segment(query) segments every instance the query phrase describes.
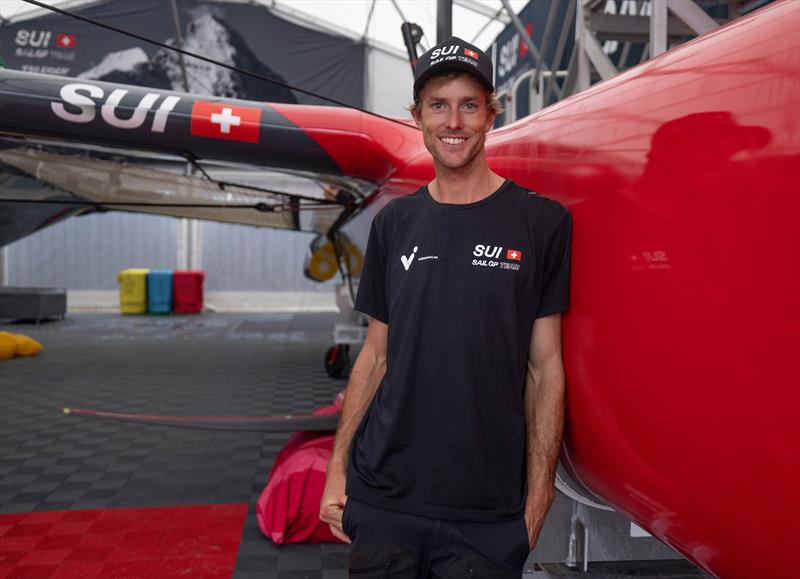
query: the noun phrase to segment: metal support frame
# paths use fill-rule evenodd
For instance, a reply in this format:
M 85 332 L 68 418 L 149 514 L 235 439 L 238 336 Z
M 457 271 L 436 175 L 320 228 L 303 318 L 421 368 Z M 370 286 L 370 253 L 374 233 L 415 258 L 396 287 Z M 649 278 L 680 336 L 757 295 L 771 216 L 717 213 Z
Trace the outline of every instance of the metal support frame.
M 194 270 L 202 270 L 203 246 L 203 221 L 198 219 L 191 219 L 189 222 L 189 241 L 190 245 L 189 260 L 189 269 Z
M 0 247 L 0 286 L 8 285 L 9 281 L 9 256 L 8 245 Z
M 171 0 L 171 7 L 176 37 L 176 44 L 179 49 L 183 49 L 183 41 L 182 30 L 176 0 Z M 183 54 L 179 52 L 178 57 L 179 64 L 181 71 L 184 90 L 188 93 L 190 90 L 188 79 L 187 71 Z
M 453 0 L 453 4 L 461 7 L 476 13 L 490 18 L 490 21 L 496 20 L 505 25 L 509 24 L 512 20 L 508 16 L 503 14 L 502 10 L 496 11 L 492 8 L 476 1 L 477 0 Z
M 395 10 L 400 17 L 401 21 L 404 22 L 408 21 L 408 20 L 402 11 L 399 5 L 396 0 L 391 0 L 391 2 Z
M 573 501 L 573 511 L 571 521 L 568 555 L 565 562 L 569 567 L 576 568 L 583 572 L 588 572 L 588 567 L 589 537 L 588 528 L 579 513 L 579 504 Z
M 637 42 L 644 42 L 649 38 L 650 30 L 650 16 L 643 16 L 631 15 L 621 16 L 603 13 L 591 12 L 588 16 L 588 25 L 599 41 L 611 40 Z M 667 28 L 668 40 L 680 41 L 687 36 L 697 34 L 695 30 L 676 15 L 667 13 Z M 710 19 L 715 26 L 720 25 L 717 21 Z
M 419 56 L 417 51 L 417 47 L 424 33 L 419 25 L 405 21 L 401 25 L 401 31 L 406 49 L 407 50 L 409 62 L 412 70 L 412 74 L 414 76 Z
M 591 72 L 589 62 L 596 69 L 602 80 L 606 80 L 616 75 L 618 71 L 613 63 L 603 50 L 601 45 L 589 25 L 589 21 L 593 0 L 577 0 L 577 12 L 575 24 L 575 40 L 574 53 L 571 58 L 568 77 L 565 84 L 570 90 L 566 94 L 572 94 L 584 90 L 591 85 Z
M 436 37 L 436 43 L 438 44 L 446 40 L 452 36 L 452 4 L 453 0 L 437 0 L 437 17 L 436 26 L 437 30 Z
M 373 16 L 376 3 L 377 0 L 372 0 L 368 14 L 363 34 L 362 35 L 362 42 L 366 40 L 369 29 Z
M 554 77 L 566 77 L 567 71 L 562 70 L 556 71 L 546 70 L 537 75 L 535 70 L 528 70 L 515 79 L 508 91 L 497 96 L 506 96 L 506 103 L 511 105 L 506 108 L 505 124 L 509 124 L 517 120 L 516 110 L 517 92 L 524 82 L 528 81 L 529 91 L 529 114 L 534 114 L 544 107 L 544 99 L 542 98 L 545 90 L 545 79 L 549 80 Z
M 486 29 L 490 26 L 492 22 L 498 19 L 503 13 L 505 9 L 502 5 L 494 14 L 493 19 L 487 19 L 483 25 L 473 37 L 470 41 L 474 45 L 476 41 Z
M 177 238 L 177 265 L 178 269 L 198 270 L 202 268 L 202 221 L 197 219 L 181 218 L 179 222 Z M 186 176 L 192 176 L 195 172 L 195 167 L 193 163 L 187 161 L 185 172 Z
M 403 23 L 409 22 L 405 15 L 402 11 L 397 1 L 398 0 L 391 0 L 392 5 Z M 420 40 L 418 43 L 423 50 L 427 50 L 424 43 Z M 416 64 L 416 59 L 412 67 L 412 71 Z
M 649 53 L 651 58 L 666 52 L 667 48 L 668 5 L 666 1 L 651 2 Z
M 577 10 L 575 22 L 575 42 L 573 50 L 573 54 L 570 61 L 569 70 L 565 84 L 565 97 L 582 91 L 589 87 L 591 83 L 591 78 L 588 54 L 585 49 L 586 41 L 584 37 L 588 32 L 585 24 L 587 8 L 587 0 L 577 0 L 576 7 Z
M 500 0 L 514 27 L 529 50 L 534 64 L 533 75 L 526 73 L 517 78 L 505 95 L 509 104 L 505 119 L 512 123 L 517 117 L 517 91 L 524 81 L 531 85 L 532 111 L 551 103 L 553 94 L 560 100 L 588 88 L 598 75 L 603 80 L 610 79 L 622 70 L 666 51 L 670 45 L 682 42 L 685 37 L 704 34 L 717 28 L 726 21 L 712 18 L 693 0 L 636 0 L 635 9 L 632 0 L 626 0 L 618 16 L 615 11 L 607 12 L 603 9 L 606 0 L 568 0 L 565 18 L 566 25 L 561 28 L 555 52 L 551 59 L 549 47 L 555 33 L 553 29 L 561 0 L 549 0 L 549 10 L 541 44 L 541 54 L 534 44 L 519 18 L 513 11 L 508 0 Z M 602 43 L 607 40 L 623 42 L 619 64 L 615 65 L 603 49 Z M 574 35 L 574 45 L 566 73 L 560 70 L 569 33 Z M 644 43 L 641 59 L 630 62 L 633 43 Z M 576 27 L 571 29 L 573 16 Z M 534 92 L 538 101 L 533 103 Z M 545 57 L 550 64 L 549 72 Z M 474 0 L 462 0 L 467 3 Z
M 696 33 L 701 35 L 711 31 L 719 27 L 718 23 L 697 5 L 694 1 L 678 0 L 667 0 L 667 7 L 672 12 Z
M 189 227 L 188 223 L 190 219 L 184 218 L 180 218 L 178 223 L 177 240 L 177 248 L 176 267 L 180 270 L 185 270 L 189 269 L 189 256 L 190 250 Z
M 543 94 L 543 103 L 549 103 L 552 92 L 555 90 L 556 98 L 560 99 L 564 96 L 564 92 L 556 81 L 555 73 L 562 60 L 567 40 L 570 34 L 570 30 L 568 26 L 562 26 L 557 45 L 555 54 L 551 62 L 551 74 L 548 78 L 548 82 Z M 570 0 L 567 7 L 567 11 L 565 17 L 565 22 L 570 23 L 575 14 L 576 3 Z
M 565 98 L 571 95 L 575 92 L 575 87 L 577 83 L 577 62 L 579 51 L 577 44 L 573 48 L 568 65 L 567 75 L 564 81 L 561 98 Z
M 627 68 L 627 62 L 629 55 L 631 47 L 631 43 L 627 41 L 624 41 L 619 61 L 620 67 L 623 69 Z
M 517 93 L 522 83 L 533 77 L 535 73 L 535 70 L 528 70 L 517 77 L 509 88 L 507 101 L 511 106 L 506 106 L 506 124 L 509 124 L 517 120 L 516 108 L 517 98 Z M 530 88 L 532 83 L 528 83 Z
M 177 263 L 178 269 L 195 270 L 202 269 L 202 221 L 197 219 L 181 218 L 179 222 L 178 235 L 178 252 Z
M 616 75 L 618 71 L 613 63 L 603 50 L 601 45 L 593 33 L 586 26 L 585 20 L 582 24 L 584 28 L 582 39 L 583 48 L 592 64 L 598 72 L 604 81 Z
M 544 62 L 547 50 L 550 44 L 551 33 L 554 26 L 555 17 L 560 9 L 561 0 L 552 0 L 549 8 L 545 26 L 545 32 L 541 42 L 542 52 L 537 60 L 535 71 L 531 84 L 533 86 L 539 86 L 539 78 Z
M 537 112 L 546 106 L 547 101 L 544 100 L 545 88 L 545 80 L 547 80 L 547 86 L 557 86 L 556 79 L 559 78 L 566 78 L 568 71 L 566 70 L 550 70 L 548 71 L 543 71 L 539 78 L 539 89 L 537 95 L 538 102 L 537 102 L 535 107 L 532 107 L 532 112 Z

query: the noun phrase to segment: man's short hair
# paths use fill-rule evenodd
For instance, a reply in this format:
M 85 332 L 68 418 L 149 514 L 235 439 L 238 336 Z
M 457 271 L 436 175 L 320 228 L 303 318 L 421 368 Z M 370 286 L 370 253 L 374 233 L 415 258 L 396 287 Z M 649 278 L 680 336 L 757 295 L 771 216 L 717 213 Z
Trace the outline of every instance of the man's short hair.
M 488 110 L 496 115 L 498 115 L 504 112 L 504 108 L 499 99 L 496 92 L 480 83 L 486 97 L 486 102 Z M 469 73 L 456 70 L 450 70 L 434 74 L 428 80 L 440 79 L 449 80 L 465 76 L 473 76 Z M 414 99 L 406 108 L 410 113 L 420 113 L 422 108 L 421 98 L 417 95 Z

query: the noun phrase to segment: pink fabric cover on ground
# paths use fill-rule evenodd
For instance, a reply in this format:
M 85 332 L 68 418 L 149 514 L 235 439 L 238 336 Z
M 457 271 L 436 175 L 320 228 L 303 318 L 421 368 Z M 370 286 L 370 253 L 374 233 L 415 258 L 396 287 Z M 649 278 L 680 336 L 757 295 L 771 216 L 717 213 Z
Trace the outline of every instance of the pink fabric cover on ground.
M 314 432 L 298 432 L 293 435 L 279 454 L 271 471 L 268 482 L 257 503 L 257 519 L 262 533 L 276 544 L 332 542 L 341 543 L 339 539 L 333 536 L 328 525 L 319 520 L 319 509 L 326 478 L 326 469 L 331 456 L 335 434 L 322 434 Z M 344 396 L 344 389 L 336 397 L 333 403 L 314 411 L 315 415 L 340 415 Z

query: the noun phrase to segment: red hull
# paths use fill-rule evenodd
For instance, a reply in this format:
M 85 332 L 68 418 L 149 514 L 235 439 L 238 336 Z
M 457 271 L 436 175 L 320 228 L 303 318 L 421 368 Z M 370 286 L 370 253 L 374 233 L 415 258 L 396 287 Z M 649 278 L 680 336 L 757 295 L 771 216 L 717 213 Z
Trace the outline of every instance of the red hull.
M 790 578 L 800 573 L 797 532 L 800 462 L 796 355 L 800 341 L 800 27 L 800 2 L 786 1 L 744 18 L 492 135 L 487 149 L 493 169 L 569 206 L 575 219 L 571 309 L 565 319 L 565 354 L 569 386 L 566 462 L 585 485 L 703 568 L 722 578 Z

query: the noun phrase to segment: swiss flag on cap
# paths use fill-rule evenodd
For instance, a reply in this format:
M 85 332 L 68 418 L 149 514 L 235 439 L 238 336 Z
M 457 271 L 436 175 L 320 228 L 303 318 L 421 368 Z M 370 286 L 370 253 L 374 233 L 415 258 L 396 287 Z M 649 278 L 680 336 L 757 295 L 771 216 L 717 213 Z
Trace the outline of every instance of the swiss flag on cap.
M 476 60 L 480 59 L 479 58 L 479 54 L 478 53 L 467 48 L 464 48 L 464 54 Z
M 521 251 L 513 249 L 508 249 L 506 253 L 506 259 L 512 260 L 521 261 L 522 255 Z
M 57 38 L 56 43 L 58 47 L 63 48 L 74 48 L 76 42 L 75 40 L 75 36 L 71 34 L 57 34 Z
M 259 142 L 261 108 L 239 106 L 226 103 L 215 103 L 203 101 L 195 101 L 192 108 L 191 119 L 191 135 L 198 136 L 257 143 Z

